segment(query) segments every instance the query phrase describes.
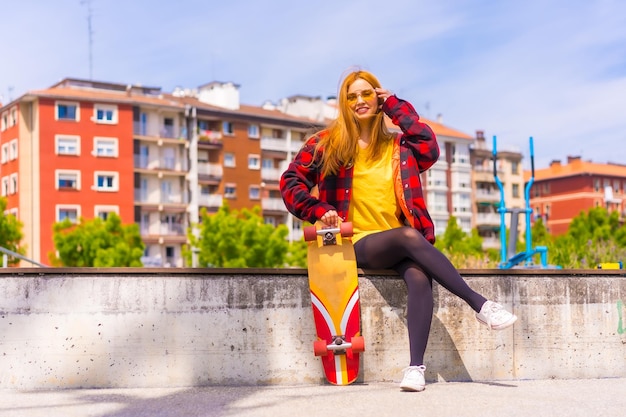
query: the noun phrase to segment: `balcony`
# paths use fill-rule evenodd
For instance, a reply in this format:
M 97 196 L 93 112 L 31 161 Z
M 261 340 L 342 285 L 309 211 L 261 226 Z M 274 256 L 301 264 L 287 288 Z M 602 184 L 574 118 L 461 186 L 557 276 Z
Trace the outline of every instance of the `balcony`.
M 139 122 L 135 121 L 133 124 L 133 133 L 137 136 L 158 138 L 175 139 L 186 139 L 183 134 L 185 129 L 180 129 L 174 126 L 166 125 L 159 127 L 153 126 L 146 123 Z
M 167 194 L 162 193 L 160 200 L 160 203 L 165 204 L 187 204 L 188 200 L 185 195 L 179 194 Z
M 221 164 L 217 164 L 204 162 L 200 162 L 198 165 L 198 175 L 201 177 L 219 179 L 221 179 L 223 175 L 223 167 Z
M 166 194 L 161 192 L 157 189 L 155 189 L 150 192 L 146 189 L 142 189 L 136 188 L 134 191 L 134 200 L 136 204 L 150 204 L 154 205 L 163 204 L 188 204 L 188 199 L 186 194 Z
M 263 181 L 279 182 L 277 181 L 279 181 L 283 171 L 277 168 L 262 168 L 261 171 L 261 177 Z
M 287 210 L 283 201 L 282 198 L 263 198 L 262 201 L 262 210 L 265 211 L 274 211 L 287 212 Z
M 204 207 L 215 209 L 220 208 L 223 204 L 223 194 L 209 194 L 211 195 L 204 194 L 200 194 L 198 201 L 199 206 Z
M 488 225 L 499 225 L 500 223 L 500 214 L 496 213 L 477 213 L 476 218 L 476 220 L 477 226 Z
M 198 142 L 204 142 L 214 144 L 221 144 L 223 135 L 220 131 L 206 130 L 200 129 L 198 132 Z
M 185 226 L 181 223 L 175 223 L 171 224 L 165 223 L 160 223 L 160 236 L 185 236 Z
M 179 172 L 187 172 L 187 161 L 183 159 L 179 160 L 174 157 L 170 157 L 166 156 L 161 158 L 151 158 L 145 155 L 134 154 L 134 169 L 153 170 L 161 170 Z
M 499 202 L 500 200 L 500 193 L 495 191 L 479 189 L 478 188 L 475 192 L 475 201 L 478 202 L 487 202 L 492 203 Z
M 297 153 L 304 143 L 300 141 L 291 141 L 291 145 L 288 150 L 287 144 L 287 140 L 282 138 L 262 137 L 260 145 L 262 150 L 272 151 L 287 152 Z

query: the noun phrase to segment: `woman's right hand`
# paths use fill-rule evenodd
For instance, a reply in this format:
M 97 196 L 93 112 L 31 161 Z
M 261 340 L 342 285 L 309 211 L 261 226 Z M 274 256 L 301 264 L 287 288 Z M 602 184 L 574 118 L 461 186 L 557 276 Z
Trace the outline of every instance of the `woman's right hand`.
M 320 219 L 320 221 L 326 226 L 330 228 L 334 228 L 338 227 L 338 223 L 339 217 L 337 211 L 333 210 L 328 210 Z

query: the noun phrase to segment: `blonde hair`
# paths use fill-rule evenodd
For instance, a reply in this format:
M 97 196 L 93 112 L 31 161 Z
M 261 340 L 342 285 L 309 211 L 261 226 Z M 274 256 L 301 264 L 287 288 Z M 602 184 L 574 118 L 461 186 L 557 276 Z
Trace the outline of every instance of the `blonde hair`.
M 348 166 L 352 165 L 359 150 L 358 141 L 361 134 L 359 124 L 347 100 L 348 89 L 356 80 L 361 79 L 365 80 L 374 88 L 380 88 L 381 84 L 375 76 L 369 72 L 362 70 L 356 70 L 348 74 L 340 85 L 337 103 L 338 107 L 338 117 L 330 123 L 327 129 L 328 134 L 321 134 L 320 139 L 315 149 L 315 157 L 322 148 L 322 176 L 338 173 L 341 166 Z M 378 111 L 371 126 L 371 141 L 367 149 L 367 157 L 372 159 L 380 156 L 384 145 L 394 137 L 386 127 L 383 112 Z

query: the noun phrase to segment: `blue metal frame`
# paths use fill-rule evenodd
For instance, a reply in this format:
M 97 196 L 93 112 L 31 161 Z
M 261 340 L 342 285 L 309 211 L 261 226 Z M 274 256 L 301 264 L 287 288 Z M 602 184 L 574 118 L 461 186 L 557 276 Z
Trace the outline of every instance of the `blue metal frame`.
M 547 247 L 543 246 L 539 246 L 532 248 L 531 223 L 532 210 L 530 206 L 530 190 L 534 182 L 534 157 L 533 138 L 530 136 L 530 149 L 531 177 L 526 186 L 524 191 L 525 205 L 523 209 L 515 208 L 511 209 L 507 208 L 505 204 L 504 189 L 503 185 L 497 174 L 497 156 L 496 137 L 494 134 L 493 139 L 493 172 L 496 183 L 500 191 L 500 203 L 498 210 L 500 217 L 501 261 L 499 265 L 499 269 L 509 269 L 523 263 L 523 267 L 530 268 L 560 268 L 547 265 Z M 518 220 L 517 216 L 522 213 L 525 215 L 526 239 L 526 250 L 523 252 L 515 253 L 515 247 L 518 236 L 518 232 L 517 228 Z M 506 221 L 505 217 L 506 213 L 511 213 L 511 223 L 509 241 L 508 246 L 506 240 Z M 533 260 L 536 254 L 540 254 L 540 265 L 536 265 Z

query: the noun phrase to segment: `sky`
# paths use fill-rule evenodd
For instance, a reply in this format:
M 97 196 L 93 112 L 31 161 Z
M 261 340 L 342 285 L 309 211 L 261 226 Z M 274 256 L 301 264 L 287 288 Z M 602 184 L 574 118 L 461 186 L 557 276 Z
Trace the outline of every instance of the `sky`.
M 535 169 L 546 168 L 552 160 L 576 156 L 595 162 L 626 164 L 626 0 L 393 0 L 327 0 L 309 1 L 287 0 L 20 0 L 0 0 L 0 33 L 3 39 L 0 56 L 0 101 L 5 103 L 33 90 L 44 89 L 67 77 L 159 87 L 168 92 L 177 87 L 194 88 L 212 81 L 230 81 L 240 85 L 241 103 L 258 106 L 297 94 L 326 97 L 335 95 L 343 74 L 356 67 L 373 72 L 385 87 L 412 103 L 421 116 L 435 120 L 440 115 L 445 125 L 473 136 L 478 129 L 484 131 L 490 145 L 495 134 L 498 149 L 516 149 L 524 155 L 525 168 L 529 165 L 529 137 L 533 138 Z

